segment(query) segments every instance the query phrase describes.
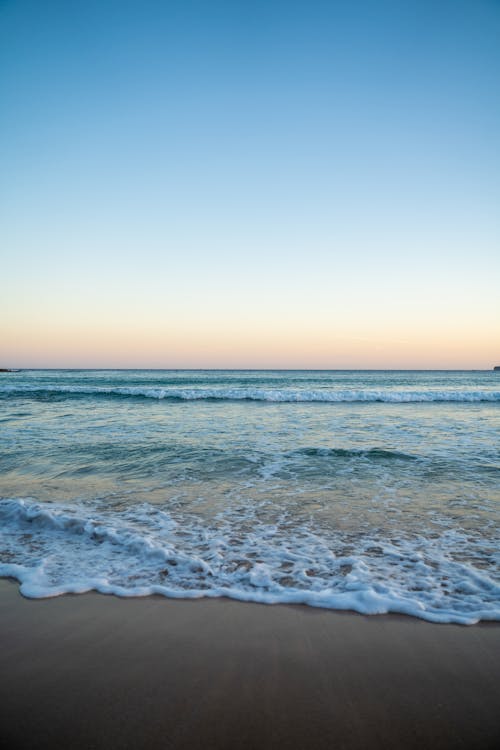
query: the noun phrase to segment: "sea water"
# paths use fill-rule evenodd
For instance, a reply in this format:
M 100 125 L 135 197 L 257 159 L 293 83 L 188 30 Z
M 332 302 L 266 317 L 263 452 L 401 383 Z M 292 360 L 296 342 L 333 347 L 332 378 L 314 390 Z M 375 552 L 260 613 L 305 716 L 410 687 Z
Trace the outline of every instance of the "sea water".
M 223 597 L 266 603 L 286 602 L 369 613 L 401 612 L 436 622 L 470 623 L 500 619 L 499 535 L 500 485 L 500 372 L 414 371 L 142 371 L 34 370 L 0 374 L 0 576 L 16 578 L 25 597 L 46 597 L 92 590 L 124 596 L 142 596 L 154 593 L 176 598 Z

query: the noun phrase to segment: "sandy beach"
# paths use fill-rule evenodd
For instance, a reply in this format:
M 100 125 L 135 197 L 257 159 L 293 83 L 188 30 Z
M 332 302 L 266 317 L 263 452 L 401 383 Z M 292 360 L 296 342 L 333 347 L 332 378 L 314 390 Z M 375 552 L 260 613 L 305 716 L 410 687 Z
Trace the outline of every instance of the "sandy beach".
M 363 616 L 302 607 L 254 605 L 223 600 L 177 601 L 160 598 L 122 599 L 91 594 L 36 601 L 21 598 L 16 585 L 0 581 L 1 689 L 2 712 L 0 737 L 5 748 L 108 748 L 344 748 L 494 748 L 500 737 L 500 624 L 471 626 L 435 625 L 404 616 Z

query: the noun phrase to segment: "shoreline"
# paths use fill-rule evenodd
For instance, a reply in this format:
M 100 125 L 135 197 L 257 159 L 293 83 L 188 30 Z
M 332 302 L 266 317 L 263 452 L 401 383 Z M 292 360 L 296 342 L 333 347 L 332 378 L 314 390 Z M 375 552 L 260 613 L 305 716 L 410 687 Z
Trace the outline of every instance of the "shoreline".
M 92 593 L 37 600 L 23 598 L 15 582 L 0 580 L 1 696 L 0 740 L 7 749 L 66 748 L 105 748 L 242 749 L 259 748 L 319 749 L 337 747 L 346 750 L 394 748 L 481 749 L 495 747 L 500 738 L 500 623 L 485 622 L 470 626 L 435 624 L 404 615 L 362 615 L 294 605 L 259 605 L 225 599 L 175 600 L 157 596 L 127 599 Z

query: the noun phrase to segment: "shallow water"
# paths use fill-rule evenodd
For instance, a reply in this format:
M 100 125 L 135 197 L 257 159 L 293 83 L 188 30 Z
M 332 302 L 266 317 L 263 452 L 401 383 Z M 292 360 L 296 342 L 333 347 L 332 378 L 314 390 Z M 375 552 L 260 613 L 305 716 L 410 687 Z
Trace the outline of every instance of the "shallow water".
M 403 612 L 435 621 L 471 623 L 481 619 L 500 619 L 499 538 L 500 464 L 500 374 L 491 372 L 415 372 L 67 371 L 28 371 L 0 375 L 0 575 L 17 577 L 26 596 L 48 596 L 91 589 L 123 595 L 143 595 L 154 592 L 180 597 L 225 595 L 252 601 L 285 601 L 371 613 Z

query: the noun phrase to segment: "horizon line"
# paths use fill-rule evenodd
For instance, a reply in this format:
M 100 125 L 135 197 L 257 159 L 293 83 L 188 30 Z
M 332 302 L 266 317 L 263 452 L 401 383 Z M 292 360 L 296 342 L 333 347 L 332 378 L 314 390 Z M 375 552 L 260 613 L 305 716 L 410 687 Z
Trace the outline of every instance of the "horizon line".
M 323 368 L 313 367 L 309 368 L 257 367 L 240 367 L 236 368 L 228 367 L 111 367 L 10 367 L 2 370 L 6 373 L 11 373 L 29 371 L 105 371 L 121 371 L 125 372 L 142 371 L 173 372 L 386 372 L 390 371 L 395 372 L 487 372 L 494 371 L 498 365 L 493 365 L 489 368 L 479 367 L 475 368 L 437 367 L 406 368 L 402 367 L 371 368 L 367 367 L 335 368 Z

